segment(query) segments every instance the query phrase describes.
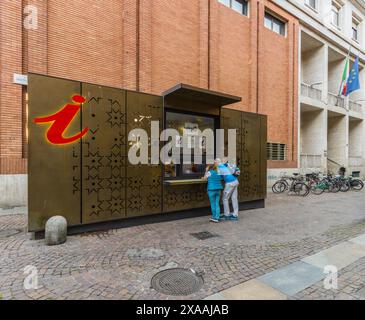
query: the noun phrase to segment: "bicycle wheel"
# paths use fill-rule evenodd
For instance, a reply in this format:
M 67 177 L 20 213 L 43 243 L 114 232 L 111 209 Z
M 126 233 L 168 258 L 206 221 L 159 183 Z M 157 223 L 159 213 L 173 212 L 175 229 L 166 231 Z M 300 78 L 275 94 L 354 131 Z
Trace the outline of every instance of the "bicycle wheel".
M 304 183 L 302 182 L 297 182 L 293 187 L 293 189 L 296 194 L 296 195 L 304 197 L 308 195 L 310 191 L 309 187 Z
M 311 192 L 316 195 L 320 195 L 324 193 L 324 188 L 320 183 L 316 183 L 311 186 Z
M 329 184 L 329 191 L 332 193 L 338 193 L 340 191 L 340 187 L 337 183 L 333 182 L 332 182 L 330 183 Z
M 347 181 L 342 181 L 340 189 L 341 192 L 347 192 L 349 191 L 351 187 L 349 182 Z
M 351 181 L 351 188 L 356 191 L 360 191 L 364 188 L 364 184 L 361 180 L 357 179 L 355 179 Z
M 273 185 L 272 190 L 275 194 L 279 194 L 285 192 L 287 188 L 286 184 L 282 181 L 278 181 Z

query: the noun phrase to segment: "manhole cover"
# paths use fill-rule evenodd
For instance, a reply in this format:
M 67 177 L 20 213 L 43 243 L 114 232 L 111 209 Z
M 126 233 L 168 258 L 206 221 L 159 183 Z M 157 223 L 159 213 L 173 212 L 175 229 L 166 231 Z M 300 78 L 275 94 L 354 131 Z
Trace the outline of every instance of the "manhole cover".
M 187 296 L 196 292 L 200 290 L 204 283 L 203 277 L 198 275 L 191 270 L 187 269 L 179 268 L 174 268 L 161 271 L 154 276 L 151 281 L 151 287 L 157 291 L 164 294 L 168 295 L 177 296 Z
M 203 232 L 196 233 L 192 233 L 191 235 L 199 240 L 205 240 L 210 238 L 217 237 L 217 235 L 215 235 L 207 231 L 203 231 Z
M 18 234 L 21 233 L 21 230 L 13 229 L 8 229 L 6 230 L 0 230 L 0 238 L 5 238 L 13 236 Z

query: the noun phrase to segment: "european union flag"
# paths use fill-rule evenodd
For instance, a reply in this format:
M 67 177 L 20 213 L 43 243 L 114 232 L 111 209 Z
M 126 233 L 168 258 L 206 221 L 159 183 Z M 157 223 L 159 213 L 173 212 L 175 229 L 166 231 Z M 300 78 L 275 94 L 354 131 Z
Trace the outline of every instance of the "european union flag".
M 356 90 L 360 89 L 359 70 L 359 58 L 358 56 L 352 66 L 347 82 L 347 87 L 346 96 L 347 96 L 352 92 L 356 91 Z

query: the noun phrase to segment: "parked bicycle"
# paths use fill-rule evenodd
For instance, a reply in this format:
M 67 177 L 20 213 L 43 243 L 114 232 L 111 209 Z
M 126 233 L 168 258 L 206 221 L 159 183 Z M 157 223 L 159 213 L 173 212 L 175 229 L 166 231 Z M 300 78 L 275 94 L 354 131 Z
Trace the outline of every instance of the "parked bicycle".
M 340 191 L 342 186 L 342 182 L 333 178 L 331 175 L 323 176 L 325 177 L 320 177 L 319 174 L 309 174 L 311 175 L 307 175 L 307 182 L 312 194 L 319 195 L 320 195 L 324 193 L 325 192 L 329 192 L 336 193 Z
M 296 173 L 292 175 L 294 176 L 288 176 L 284 175 L 274 184 L 272 188 L 273 192 L 277 194 L 284 193 L 285 191 L 289 191 L 289 193 L 293 193 L 299 196 L 305 197 L 309 194 L 310 190 L 308 186 L 304 181 L 303 176 L 300 175 Z
M 284 173 L 280 179 L 273 185 L 272 189 L 275 194 L 280 194 L 288 191 L 289 194 L 294 194 L 305 197 L 310 193 L 316 195 L 320 195 L 326 192 L 335 193 L 342 192 L 344 193 L 352 190 L 355 191 L 361 191 L 364 187 L 364 182 L 361 180 L 350 176 L 346 178 L 342 171 L 337 175 L 329 171 L 326 175 L 321 174 L 320 172 L 307 174 L 303 176 L 297 173 L 289 176 Z
M 349 184 L 351 189 L 357 191 L 361 191 L 364 187 L 364 182 L 361 180 L 359 179 L 355 179 L 351 176 L 347 178 L 347 180 Z

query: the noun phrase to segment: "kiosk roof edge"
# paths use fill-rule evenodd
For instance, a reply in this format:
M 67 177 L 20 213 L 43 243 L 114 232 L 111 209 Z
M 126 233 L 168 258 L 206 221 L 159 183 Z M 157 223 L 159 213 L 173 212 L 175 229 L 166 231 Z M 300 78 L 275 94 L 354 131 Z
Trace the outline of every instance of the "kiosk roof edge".
M 218 92 L 189 85 L 181 83 L 177 85 L 162 93 L 165 99 L 178 98 L 186 100 L 199 101 L 214 106 L 221 107 L 242 101 L 242 97 L 234 96 L 229 94 Z

